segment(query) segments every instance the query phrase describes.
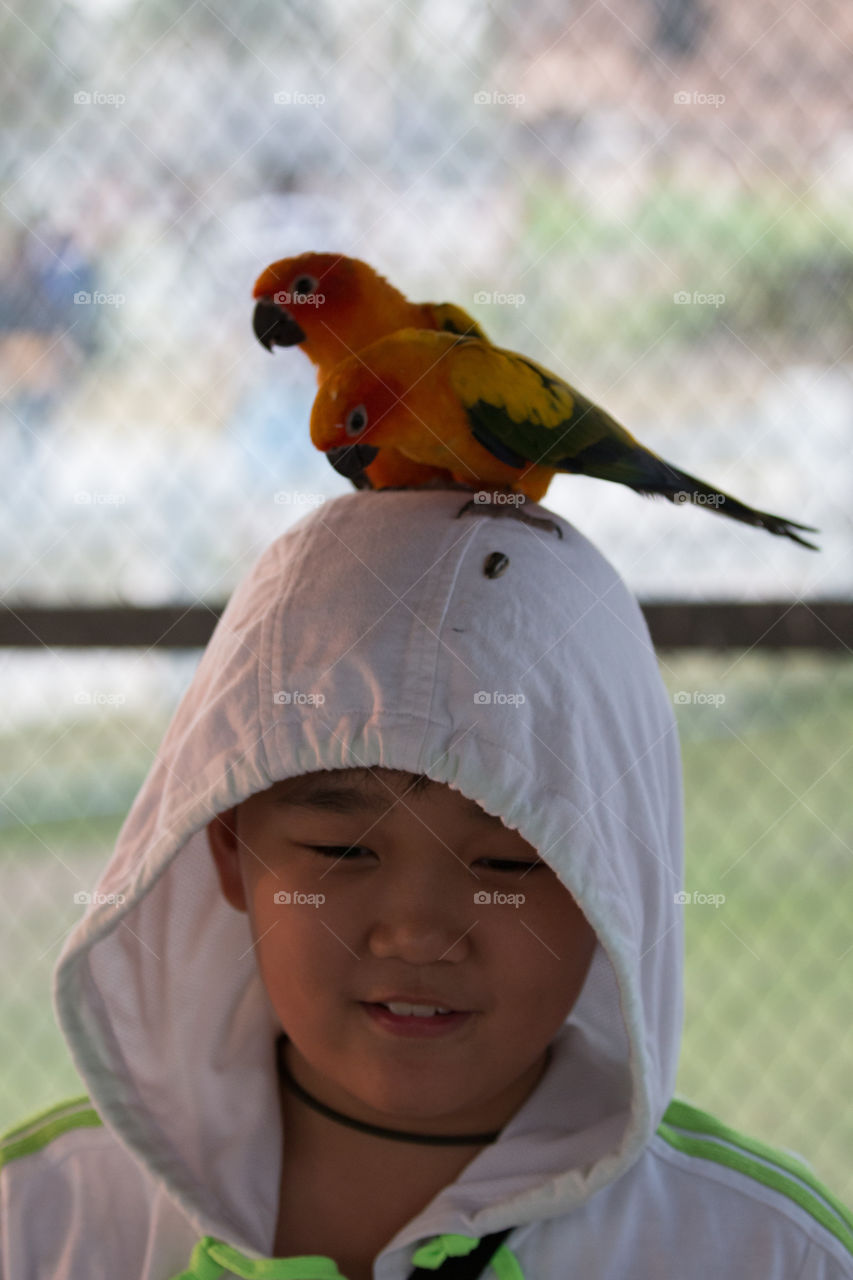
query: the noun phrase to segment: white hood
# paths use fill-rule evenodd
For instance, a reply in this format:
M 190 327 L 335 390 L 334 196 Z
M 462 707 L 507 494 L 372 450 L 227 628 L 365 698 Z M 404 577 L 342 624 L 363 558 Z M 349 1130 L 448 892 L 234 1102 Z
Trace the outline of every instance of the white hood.
M 462 792 L 534 845 L 579 902 L 599 941 L 587 981 L 540 1084 L 500 1135 L 391 1243 L 395 1246 L 441 1231 L 476 1235 L 565 1213 L 621 1174 L 639 1157 L 672 1096 L 682 1021 L 681 826 L 681 770 L 675 723 L 642 614 L 613 568 L 575 528 L 560 520 L 564 539 L 509 519 L 467 514 L 456 520 L 463 496 L 453 491 L 365 492 L 328 501 L 275 540 L 232 596 L 175 715 L 97 889 L 126 900 L 91 906 L 66 943 L 55 972 L 55 1013 L 102 1120 L 198 1229 L 258 1257 L 270 1254 L 277 1216 L 282 1137 L 273 1041 L 281 1029 L 257 971 L 248 916 L 232 909 L 221 895 L 204 827 L 212 817 L 280 779 L 319 769 L 376 765 L 424 774 Z M 281 690 L 322 693 L 323 704 L 274 697 Z M 509 558 L 503 573 L 488 577 L 483 566 L 494 551 Z

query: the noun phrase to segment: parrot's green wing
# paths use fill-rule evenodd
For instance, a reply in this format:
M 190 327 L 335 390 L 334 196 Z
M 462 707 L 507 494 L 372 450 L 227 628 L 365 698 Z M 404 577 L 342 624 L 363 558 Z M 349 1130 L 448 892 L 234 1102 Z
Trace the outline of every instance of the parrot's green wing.
M 438 330 L 464 336 L 470 336 L 488 343 L 489 340 L 476 321 L 461 308 L 451 303 L 429 304 Z
M 461 336 L 452 347 L 449 377 L 454 390 L 465 409 L 473 437 L 502 462 L 521 469 L 532 462 L 564 472 L 579 473 L 623 484 L 642 494 L 661 495 L 674 503 L 694 500 L 729 518 L 759 527 L 815 550 L 816 545 L 802 538 L 795 530 L 816 531 L 810 527 L 754 508 L 675 467 L 645 447 L 607 413 L 541 365 L 518 354 Z
M 532 462 L 560 470 L 595 475 L 605 471 L 605 478 L 630 483 L 628 475 L 619 476 L 620 460 L 631 458 L 638 445 L 630 433 L 604 411 L 550 371 L 526 357 L 504 349 L 461 340 L 454 349 L 450 377 L 454 389 L 466 411 L 474 437 L 498 459 L 520 468 Z

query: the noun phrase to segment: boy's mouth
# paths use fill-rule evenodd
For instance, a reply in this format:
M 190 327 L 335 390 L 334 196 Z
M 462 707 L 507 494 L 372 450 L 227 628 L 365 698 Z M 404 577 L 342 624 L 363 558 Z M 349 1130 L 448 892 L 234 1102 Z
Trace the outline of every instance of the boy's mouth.
M 384 1001 L 375 1003 L 390 1010 L 394 1014 L 398 1016 L 418 1016 L 423 1017 L 456 1012 L 448 1007 L 443 1007 L 425 1003 L 416 1003 L 401 1001 Z
M 446 1005 L 421 1000 L 417 1001 L 394 998 L 385 1001 L 364 1001 L 360 1002 L 373 1022 L 390 1030 L 409 1035 L 432 1034 L 457 1027 L 472 1016 L 470 1011 L 455 1010 Z

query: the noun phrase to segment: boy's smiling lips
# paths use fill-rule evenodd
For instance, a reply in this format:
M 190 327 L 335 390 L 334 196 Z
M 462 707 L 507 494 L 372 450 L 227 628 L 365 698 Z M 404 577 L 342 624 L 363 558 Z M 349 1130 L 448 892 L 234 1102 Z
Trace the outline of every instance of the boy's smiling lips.
M 359 1002 L 372 1023 L 393 1035 L 409 1038 L 432 1038 L 444 1036 L 469 1023 L 474 1016 L 473 1011 L 454 1010 L 446 1003 L 422 996 L 414 998 L 408 996 L 394 995 L 383 1001 Z M 423 1014 L 395 1013 L 385 1005 L 389 1003 L 428 1006 L 449 1011 L 428 1015 Z
M 475 1011 L 458 1008 L 449 1000 L 428 994 L 405 994 L 397 993 L 377 995 L 358 1002 L 370 1005 L 380 1004 L 385 1005 L 393 1003 L 403 1003 L 413 1005 L 427 1006 L 444 1009 L 454 1013 L 467 1013 Z

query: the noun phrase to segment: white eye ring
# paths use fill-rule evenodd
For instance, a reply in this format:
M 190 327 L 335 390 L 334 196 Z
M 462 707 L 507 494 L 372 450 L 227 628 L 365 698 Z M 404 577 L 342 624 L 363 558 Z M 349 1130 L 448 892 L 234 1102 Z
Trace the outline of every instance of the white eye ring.
M 315 292 L 319 281 L 314 277 L 305 272 L 294 279 L 291 286 L 291 295 L 296 298 L 309 295 Z
M 353 437 L 362 434 L 367 425 L 368 418 L 366 409 L 363 403 L 350 410 L 346 417 L 344 425 L 346 436 Z

